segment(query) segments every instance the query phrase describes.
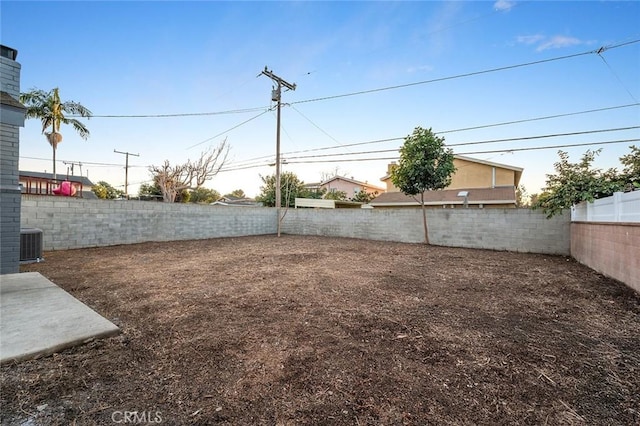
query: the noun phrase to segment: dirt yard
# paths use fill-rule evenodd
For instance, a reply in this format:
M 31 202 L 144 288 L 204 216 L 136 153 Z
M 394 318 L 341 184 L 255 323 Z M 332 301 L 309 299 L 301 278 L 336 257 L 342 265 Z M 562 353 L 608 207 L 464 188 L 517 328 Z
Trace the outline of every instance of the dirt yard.
M 292 236 L 265 236 L 181 242 L 155 243 L 45 253 L 46 262 L 23 267 L 23 271 L 38 271 L 123 329 L 122 334 L 36 360 L 1 366 L 1 423 L 5 425 L 74 424 L 122 424 L 134 419 L 137 424 L 323 425 L 526 424 L 640 424 L 640 297 L 627 288 L 565 257 L 463 249 L 347 239 Z

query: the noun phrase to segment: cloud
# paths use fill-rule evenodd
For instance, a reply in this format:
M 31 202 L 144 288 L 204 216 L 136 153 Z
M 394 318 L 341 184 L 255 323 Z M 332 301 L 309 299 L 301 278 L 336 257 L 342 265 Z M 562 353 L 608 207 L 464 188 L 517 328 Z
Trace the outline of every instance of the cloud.
M 515 5 L 515 1 L 509 0 L 497 0 L 494 4 L 493 6 L 495 10 L 502 11 L 508 11 Z
M 423 65 L 419 66 L 412 66 L 407 69 L 408 74 L 409 73 L 422 72 L 429 72 L 433 70 L 434 69 L 433 66 L 427 65 Z
M 568 47 L 577 45 L 584 44 L 584 42 L 578 39 L 573 37 L 561 36 L 554 36 L 538 46 L 536 49 L 538 51 L 543 51 L 548 49 L 552 49 Z
M 536 35 L 535 35 L 518 36 L 516 40 L 518 43 L 525 44 L 529 45 L 538 43 L 539 42 L 544 39 L 545 39 L 545 36 L 538 34 Z
M 559 35 L 549 37 L 539 34 L 532 35 L 524 35 L 516 37 L 516 44 L 532 45 L 536 45 L 536 51 L 540 52 L 545 50 L 562 48 L 585 44 L 590 44 L 594 41 L 585 41 L 574 37 Z

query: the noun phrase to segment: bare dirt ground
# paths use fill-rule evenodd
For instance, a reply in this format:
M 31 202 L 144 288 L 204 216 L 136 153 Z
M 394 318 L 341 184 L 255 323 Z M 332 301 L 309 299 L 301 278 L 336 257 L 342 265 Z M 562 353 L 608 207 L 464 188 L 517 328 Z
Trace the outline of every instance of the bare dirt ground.
M 122 328 L 122 335 L 66 350 L 51 357 L 2 366 L 1 424 L 5 425 L 73 424 L 123 424 L 127 419 L 149 424 L 385 425 L 462 424 L 640 424 L 640 297 L 626 287 L 564 257 L 475 250 L 361 240 L 294 236 L 262 236 L 195 241 L 145 244 L 46 253 L 45 263 L 24 266 L 25 271 L 38 271 Z

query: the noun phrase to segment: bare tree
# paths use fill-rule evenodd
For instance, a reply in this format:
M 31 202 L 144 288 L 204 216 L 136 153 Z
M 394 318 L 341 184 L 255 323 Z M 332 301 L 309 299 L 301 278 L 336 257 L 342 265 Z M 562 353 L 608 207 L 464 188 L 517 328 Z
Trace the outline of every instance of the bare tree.
M 229 149 L 226 139 L 216 147 L 202 152 L 198 160 L 194 162 L 190 160 L 183 164 L 171 166 L 168 159 L 160 166 L 153 165 L 148 168 L 153 176 L 154 182 L 161 190 L 164 202 L 174 202 L 178 194 L 187 189 L 195 189 L 199 188 L 208 180 L 210 180 L 217 175 L 226 162 Z

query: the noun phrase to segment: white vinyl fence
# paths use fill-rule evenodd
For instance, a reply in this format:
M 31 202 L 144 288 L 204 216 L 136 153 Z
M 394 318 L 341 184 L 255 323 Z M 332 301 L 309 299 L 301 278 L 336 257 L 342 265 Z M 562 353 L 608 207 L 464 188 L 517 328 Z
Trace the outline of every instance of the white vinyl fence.
M 571 208 L 571 218 L 572 222 L 620 222 L 631 223 L 640 222 L 640 191 L 636 191 L 625 193 L 617 192 L 612 196 L 596 200 L 591 203 L 583 202 Z

